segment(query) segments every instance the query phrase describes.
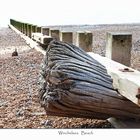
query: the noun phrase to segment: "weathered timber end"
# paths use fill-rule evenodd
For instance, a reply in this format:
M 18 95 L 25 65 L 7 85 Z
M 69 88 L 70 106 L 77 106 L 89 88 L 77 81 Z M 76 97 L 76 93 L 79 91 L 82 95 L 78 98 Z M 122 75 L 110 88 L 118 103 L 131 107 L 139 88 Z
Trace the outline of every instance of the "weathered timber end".
M 44 64 L 42 65 L 42 69 L 40 83 L 41 86 L 39 94 L 40 100 L 41 105 L 45 108 L 47 114 L 50 115 L 57 116 L 80 117 L 89 118 L 106 119 L 112 117 L 123 119 L 127 119 L 131 118 L 140 119 L 140 108 L 129 100 L 121 95 L 114 89 L 112 84 L 113 82 L 110 75 L 108 75 L 106 67 L 94 59 L 79 47 L 77 47 L 71 44 L 56 41 L 52 41 L 48 47 L 46 53 L 46 57 L 44 60 Z

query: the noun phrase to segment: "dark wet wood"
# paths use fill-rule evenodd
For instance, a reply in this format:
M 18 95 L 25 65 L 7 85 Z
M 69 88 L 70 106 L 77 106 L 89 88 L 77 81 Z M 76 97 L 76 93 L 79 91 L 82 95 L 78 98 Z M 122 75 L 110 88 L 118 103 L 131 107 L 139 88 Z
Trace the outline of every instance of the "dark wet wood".
M 112 117 L 124 119 L 135 118 L 140 119 L 140 108 L 130 101 L 122 96 L 116 91 L 114 89 L 112 85 L 112 81 L 111 77 L 107 73 L 106 68 L 97 61 L 91 57 L 85 52 L 81 49 L 71 44 L 56 41 L 52 41 L 48 47 L 46 52 L 46 56 L 44 60 L 44 64 L 42 66 L 41 77 L 40 82 L 41 86 L 39 94 L 40 98 L 40 103 L 45 109 L 47 114 L 50 115 L 74 117 L 94 118 L 101 119 L 106 119 Z

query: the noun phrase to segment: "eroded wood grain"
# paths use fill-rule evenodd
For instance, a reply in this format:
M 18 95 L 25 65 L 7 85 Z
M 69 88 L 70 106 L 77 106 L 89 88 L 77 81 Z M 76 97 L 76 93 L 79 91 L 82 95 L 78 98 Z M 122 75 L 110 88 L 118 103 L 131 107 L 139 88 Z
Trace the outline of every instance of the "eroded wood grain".
M 123 119 L 136 118 L 140 118 L 140 108 L 136 105 L 121 95 L 113 88 L 111 76 L 109 76 L 105 67 L 96 60 L 94 59 L 81 49 L 75 46 L 64 42 L 52 41 L 48 47 L 42 68 L 41 77 L 40 82 L 41 86 L 39 94 L 40 98 L 41 105 L 45 108 L 47 114 L 50 115 L 62 116 L 91 118 L 106 119 L 110 117 L 114 117 Z

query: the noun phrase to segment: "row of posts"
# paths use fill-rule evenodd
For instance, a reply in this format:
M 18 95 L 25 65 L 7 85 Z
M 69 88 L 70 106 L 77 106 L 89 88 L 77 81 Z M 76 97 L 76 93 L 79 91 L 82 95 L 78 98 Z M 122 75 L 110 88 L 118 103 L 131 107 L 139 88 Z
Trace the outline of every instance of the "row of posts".
M 106 35 L 106 57 L 110 58 L 111 59 L 127 66 L 130 66 L 131 64 L 131 57 L 132 39 L 132 34 L 128 33 L 120 33 L 108 32 Z M 88 52 L 92 52 L 93 44 L 93 38 L 94 36 L 92 32 L 88 31 L 81 31 L 75 32 L 61 31 L 56 29 L 42 28 L 42 33 L 51 36 L 57 40 L 63 41 L 66 42 L 71 43 L 82 48 L 84 51 Z
M 79 31 L 75 32 L 69 31 L 61 31 L 57 29 L 53 29 L 45 27 L 38 27 L 38 26 L 26 23 L 24 23 L 11 19 L 10 22 L 10 24 L 17 28 L 20 31 L 26 35 L 30 37 L 31 37 L 32 32 L 38 32 L 44 34 L 42 35 L 47 35 L 53 37 L 55 40 L 62 41 L 74 44 L 74 45 L 79 46 L 85 51 L 88 52 L 92 52 L 93 44 L 93 38 L 94 36 L 92 32 L 88 31 Z M 127 66 L 130 66 L 131 55 L 132 39 L 132 34 L 126 33 L 107 33 L 106 40 L 106 57 L 110 58 L 111 59 L 123 64 Z
M 36 25 L 31 24 L 27 23 L 25 23 L 11 19 L 10 20 L 10 24 L 20 31 L 21 32 L 27 36 L 31 38 L 31 36 L 33 32 L 37 32 L 41 33 L 41 27 L 39 27 Z

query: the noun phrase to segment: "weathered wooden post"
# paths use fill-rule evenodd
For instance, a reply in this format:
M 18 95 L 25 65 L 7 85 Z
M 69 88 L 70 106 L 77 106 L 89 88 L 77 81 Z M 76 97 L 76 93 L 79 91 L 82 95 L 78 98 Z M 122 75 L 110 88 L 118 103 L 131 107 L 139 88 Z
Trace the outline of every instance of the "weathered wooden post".
M 27 23 L 26 22 L 25 27 L 26 32 L 25 33 L 27 37 L 29 32 L 29 31 L 28 27 L 29 28 Z
M 26 23 L 24 23 L 24 34 L 26 34 Z
M 58 41 L 60 40 L 60 31 L 57 29 L 50 29 L 50 33 L 51 37 Z
M 32 32 L 37 32 L 37 26 L 36 25 L 32 25 Z
M 20 32 L 20 22 L 18 21 L 16 22 L 17 26 L 17 28 Z
M 60 34 L 60 41 L 63 41 L 69 43 L 73 43 L 73 32 L 63 31 L 61 31 Z
M 16 30 L 18 27 L 18 23 L 19 22 L 15 21 L 15 25 L 14 23 Z
M 19 22 L 19 30 L 21 33 L 22 29 L 22 24 L 23 23 Z
M 73 32 L 73 44 L 77 46 L 79 46 L 79 34 L 77 32 Z
M 41 29 L 41 33 L 44 35 L 46 35 L 50 36 L 50 29 L 45 27 L 42 27 Z
M 15 27 L 16 23 L 16 22 L 14 19 L 10 19 L 10 24 Z
M 10 24 L 13 25 L 13 19 L 10 19 Z
M 131 55 L 132 39 L 132 34 L 128 33 L 107 33 L 107 37 L 105 38 L 107 38 L 106 51 L 106 57 L 110 58 L 111 59 L 127 66 L 130 66 Z
M 23 23 L 23 34 L 26 34 L 26 25 L 27 24 Z
M 40 33 L 41 33 L 41 27 L 38 27 L 37 25 L 37 32 Z
M 18 21 L 14 20 L 14 27 L 17 28 L 17 22 Z
M 17 21 L 15 19 L 14 23 L 14 27 L 17 28 Z
M 30 24 L 28 24 L 29 34 L 28 34 L 31 39 L 32 31 L 32 25 Z
M 21 22 L 21 31 L 23 34 L 23 22 Z
M 13 19 L 12 24 L 15 28 L 15 20 L 14 21 Z
M 28 38 L 30 34 L 29 28 L 29 24 L 27 24 L 27 34 Z
M 74 41 L 75 43 L 74 44 L 80 47 L 85 51 L 88 52 L 92 52 L 92 44 L 93 38 L 92 33 L 88 31 L 85 32 L 81 31 L 76 32 L 78 33 L 74 33 L 75 40 Z

